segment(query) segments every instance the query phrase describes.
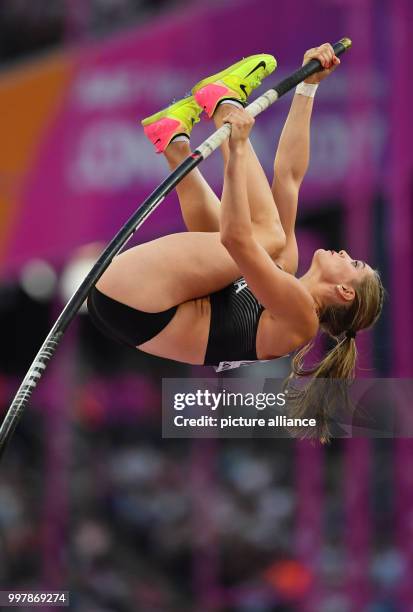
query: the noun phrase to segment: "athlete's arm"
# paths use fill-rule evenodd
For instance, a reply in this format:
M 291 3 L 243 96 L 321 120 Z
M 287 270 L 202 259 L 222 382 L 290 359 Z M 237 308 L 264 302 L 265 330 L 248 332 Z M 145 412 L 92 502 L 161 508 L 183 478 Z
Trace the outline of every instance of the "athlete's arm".
M 229 158 L 225 169 L 223 190 L 221 202 L 220 229 L 221 241 L 225 246 L 230 245 L 235 247 L 237 242 L 243 243 L 247 239 L 257 239 L 265 249 L 273 254 L 282 250 L 285 245 L 285 234 L 280 222 L 275 230 L 262 223 L 252 223 L 248 198 L 247 179 L 248 136 L 254 123 L 252 116 L 243 109 L 232 108 L 224 120 L 232 125 L 231 135 L 229 141 Z
M 234 243 L 239 240 L 241 241 L 248 237 L 252 238 L 253 232 L 247 189 L 247 138 L 255 120 L 245 111 L 233 108 L 224 121 L 231 123 L 231 135 L 229 141 L 229 148 L 230 154 L 225 170 L 221 206 L 220 226 L 221 242 L 225 245 L 230 242 Z
M 319 321 L 316 313 L 312 296 L 297 278 L 291 274 L 279 269 L 263 247 L 254 239 L 246 239 L 242 242 L 227 247 L 231 255 L 236 262 L 249 287 L 261 304 L 280 321 L 284 321 L 291 337 L 292 346 L 297 346 L 307 342 L 316 335 L 319 325 Z
M 318 320 L 316 316 L 312 297 L 299 281 L 294 276 L 278 269 L 267 252 L 255 237 L 252 226 L 247 195 L 246 171 L 246 153 L 247 139 L 254 121 L 246 112 L 236 109 L 225 118 L 232 126 L 230 142 L 230 155 L 226 170 L 221 208 L 221 241 L 234 259 L 254 294 L 263 306 L 273 314 L 292 324 L 296 336 L 295 341 L 297 345 L 314 336 L 318 327 Z
M 286 235 L 286 245 L 283 251 L 277 259 L 278 263 L 288 272 L 295 274 L 298 266 L 298 252 L 295 234 L 295 227 L 299 190 L 308 168 L 310 156 L 310 124 L 314 99 L 300 94 L 295 94 L 290 110 L 281 135 L 274 163 L 274 175 L 272 190 L 279 213 L 280 219 Z M 338 65 L 340 61 L 334 54 L 333 48 L 327 43 L 319 47 L 307 51 L 304 56 L 303 65 L 314 58 L 320 61 L 324 69 L 306 80 L 305 83 L 318 83 L 331 73 Z

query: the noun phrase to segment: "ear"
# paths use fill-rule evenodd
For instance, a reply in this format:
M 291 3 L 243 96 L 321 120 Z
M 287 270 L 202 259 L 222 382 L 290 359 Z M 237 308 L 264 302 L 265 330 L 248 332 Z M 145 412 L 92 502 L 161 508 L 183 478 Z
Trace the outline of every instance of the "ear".
M 336 288 L 336 292 L 338 295 L 341 301 L 348 302 L 346 303 L 353 301 L 353 300 L 355 296 L 355 292 L 354 288 L 349 285 L 338 284 L 334 287 Z

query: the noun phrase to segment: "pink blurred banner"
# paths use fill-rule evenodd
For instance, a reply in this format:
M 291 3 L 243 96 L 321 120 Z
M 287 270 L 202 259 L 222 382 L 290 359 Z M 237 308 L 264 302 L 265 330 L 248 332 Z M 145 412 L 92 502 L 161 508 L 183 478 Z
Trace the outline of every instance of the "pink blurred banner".
M 9 271 L 15 270 L 29 258 L 38 257 L 63 263 L 76 247 L 95 241 L 107 242 L 143 200 L 167 174 L 167 167 L 143 136 L 139 120 L 185 94 L 197 80 L 249 54 L 260 52 L 274 52 L 280 67 L 262 87 L 271 86 L 300 65 L 305 49 L 328 40 L 332 42 L 350 33 L 343 31 L 343 7 L 337 6 L 330 13 L 322 1 L 300 6 L 300 11 L 291 11 L 289 2 L 282 0 L 275 5 L 269 0 L 263 0 L 258 8 L 252 0 L 205 7 L 198 4 L 184 14 L 172 13 L 153 23 L 127 31 L 109 40 L 88 45 L 7 73 L 0 78 L 0 89 L 9 91 L 7 102 L 0 100 L 0 123 L 8 133 L 9 149 L 16 150 L 17 162 L 5 170 L 8 188 L 3 193 L 4 204 L 0 220 L 3 266 Z M 350 151 L 358 146 L 353 134 L 350 142 L 343 110 L 349 90 L 344 58 L 342 66 L 319 90 L 312 132 L 312 163 L 303 190 L 303 201 L 306 206 L 316 205 L 341 193 L 350 165 Z M 281 102 L 260 117 L 255 127 L 253 140 L 267 173 L 271 173 L 275 148 L 289 100 Z M 175 196 L 170 196 L 141 229 L 137 241 L 183 228 Z M 369 130 L 368 145 L 374 153 L 373 164 L 384 150 L 384 121 L 377 112 L 365 125 L 360 125 L 360 142 L 366 147 L 365 128 Z M 202 166 L 206 177 L 219 192 L 222 181 L 221 162 L 218 153 Z M 200 143 L 213 129 L 211 122 L 204 121 L 194 129 L 193 145 Z M 384 93 L 373 74 L 371 95 L 379 100 Z M 20 102 L 13 115 L 1 112 L 4 104 Z M 42 93 L 38 113 L 32 113 L 33 102 Z M 234 22 L 237 26 L 228 44 L 228 26 Z M 319 5 L 321 19 L 313 20 L 314 4 Z M 4 154 L 0 159 L 0 168 L 8 163 Z M 357 39 L 351 52 L 357 55 Z M 311 31 L 306 27 L 311 19 Z M 378 129 L 370 131 L 372 123 Z

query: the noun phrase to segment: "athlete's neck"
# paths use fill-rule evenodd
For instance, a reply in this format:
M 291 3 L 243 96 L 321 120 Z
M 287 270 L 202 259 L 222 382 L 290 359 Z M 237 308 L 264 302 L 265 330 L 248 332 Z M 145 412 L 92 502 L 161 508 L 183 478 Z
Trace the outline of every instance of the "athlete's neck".
M 331 301 L 331 289 L 328 283 L 324 282 L 317 271 L 311 270 L 311 267 L 303 276 L 298 279 L 301 282 L 311 295 L 314 301 L 314 306 L 317 313 L 319 316 L 322 311 Z

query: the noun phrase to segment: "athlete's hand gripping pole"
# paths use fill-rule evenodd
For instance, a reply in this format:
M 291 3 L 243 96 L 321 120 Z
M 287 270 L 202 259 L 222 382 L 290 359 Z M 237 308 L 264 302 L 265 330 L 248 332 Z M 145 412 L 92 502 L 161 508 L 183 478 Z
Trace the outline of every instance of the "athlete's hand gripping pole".
M 231 129 L 230 124 L 225 124 L 206 140 L 163 181 L 142 204 L 115 236 L 103 252 L 91 270 L 67 304 L 46 338 L 17 392 L 5 416 L 0 429 L 0 457 L 1 457 L 28 402 L 56 349 L 65 331 L 87 297 L 89 292 L 118 253 L 137 230 L 164 199 L 188 173 L 205 159 L 229 137 Z M 301 82 L 323 68 L 318 60 L 312 60 L 258 98 L 246 108 L 254 118 Z M 344 38 L 332 46 L 337 57 L 352 46 L 350 39 Z

